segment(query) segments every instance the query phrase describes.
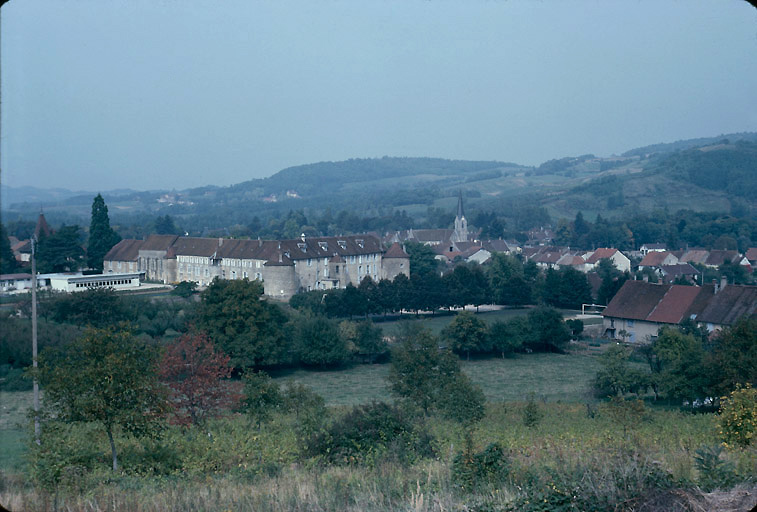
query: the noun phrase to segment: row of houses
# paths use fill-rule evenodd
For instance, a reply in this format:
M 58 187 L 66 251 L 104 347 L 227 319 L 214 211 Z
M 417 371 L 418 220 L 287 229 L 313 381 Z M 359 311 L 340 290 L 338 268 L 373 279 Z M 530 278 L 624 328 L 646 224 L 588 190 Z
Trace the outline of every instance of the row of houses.
M 246 240 L 215 238 L 184 237 L 173 235 L 152 235 L 144 240 L 122 240 L 104 256 L 104 272 L 144 272 L 147 280 L 172 283 L 192 280 L 205 287 L 215 278 L 261 280 L 264 285 L 264 292 L 267 296 L 285 300 L 300 291 L 321 290 L 344 288 L 349 284 L 357 285 L 368 276 L 375 281 L 394 278 L 401 273 L 409 276 L 409 257 L 399 244 L 394 244 L 386 250 L 377 236 L 365 234 L 334 237 L 305 237 L 289 240 Z
M 757 315 L 757 286 L 729 285 L 724 278 L 719 282 L 702 286 L 693 286 L 651 283 L 644 281 L 626 281 L 603 312 L 603 327 L 607 337 L 632 342 L 648 342 L 656 338 L 660 327 L 678 325 L 688 319 L 712 332 L 734 324 L 740 317 Z

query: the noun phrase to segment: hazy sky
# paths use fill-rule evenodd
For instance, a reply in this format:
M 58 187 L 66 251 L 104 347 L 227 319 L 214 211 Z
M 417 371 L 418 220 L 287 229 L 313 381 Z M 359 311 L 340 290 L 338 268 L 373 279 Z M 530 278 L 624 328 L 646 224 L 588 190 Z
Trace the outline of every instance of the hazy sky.
M 757 10 L 742 0 L 507 1 L 321 0 L 12 0 L 1 9 L 2 134 L 0 159 L 3 185 L 57 186 L 85 190 L 181 188 L 211 184 L 226 185 L 272 174 L 285 167 L 319 161 L 384 156 L 426 156 L 538 164 L 552 158 L 589 153 L 605 156 L 646 144 L 757 129 Z

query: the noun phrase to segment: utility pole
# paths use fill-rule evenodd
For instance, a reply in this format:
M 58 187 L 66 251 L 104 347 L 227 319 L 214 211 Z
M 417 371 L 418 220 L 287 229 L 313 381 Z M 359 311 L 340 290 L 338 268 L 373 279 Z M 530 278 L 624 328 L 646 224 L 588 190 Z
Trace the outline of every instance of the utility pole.
M 34 377 L 33 378 L 33 393 L 34 421 L 35 441 L 37 445 L 41 444 L 40 438 L 39 405 L 39 387 L 37 375 L 38 361 L 37 315 L 37 284 L 36 261 L 35 247 L 36 243 L 36 233 L 31 238 L 31 255 L 32 277 L 32 344 Z

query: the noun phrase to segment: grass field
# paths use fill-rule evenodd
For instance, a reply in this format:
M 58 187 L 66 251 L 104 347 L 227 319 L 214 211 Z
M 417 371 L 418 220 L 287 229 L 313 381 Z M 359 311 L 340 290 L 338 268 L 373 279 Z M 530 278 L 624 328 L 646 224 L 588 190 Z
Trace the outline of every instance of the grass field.
M 22 455 L 24 451 L 24 442 L 26 437 L 25 426 L 27 422 L 27 413 L 32 402 L 32 391 L 19 391 L 17 392 L 0 392 L 0 471 L 5 472 L 16 473 L 22 469 Z
M 489 401 L 495 402 L 523 400 L 530 391 L 545 401 L 580 402 L 593 399 L 588 396 L 591 381 L 599 368 L 596 357 L 589 355 L 531 354 L 504 359 L 497 358 L 462 361 L 462 367 L 472 380 L 481 386 Z M 389 371 L 389 364 L 379 365 L 362 365 L 343 370 L 321 371 L 297 370 L 273 375 L 282 384 L 290 380 L 296 381 L 310 387 L 323 396 L 329 405 L 352 405 L 377 400 L 391 400 L 385 379 Z

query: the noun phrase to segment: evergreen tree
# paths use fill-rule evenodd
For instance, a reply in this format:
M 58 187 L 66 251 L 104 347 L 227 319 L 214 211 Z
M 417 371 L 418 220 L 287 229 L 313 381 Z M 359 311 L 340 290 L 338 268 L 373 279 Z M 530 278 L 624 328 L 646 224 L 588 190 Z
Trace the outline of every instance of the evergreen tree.
M 40 236 L 39 242 L 37 248 L 37 271 L 41 273 L 47 273 L 71 271 L 76 271 L 80 269 L 83 259 L 83 250 L 80 244 L 80 230 L 78 226 L 64 226 L 49 236 Z
M 17 268 L 17 263 L 14 255 L 11 246 L 5 227 L 0 223 L 0 274 L 9 274 L 15 272 Z
M 106 253 L 116 244 L 120 241 L 120 237 L 110 226 L 107 206 L 99 193 L 93 200 L 91 215 L 91 220 L 87 250 L 87 263 L 89 267 L 102 272 L 103 268 L 103 259 Z

